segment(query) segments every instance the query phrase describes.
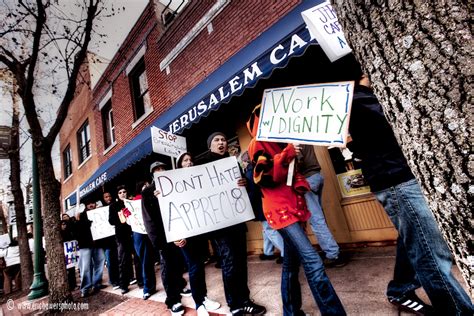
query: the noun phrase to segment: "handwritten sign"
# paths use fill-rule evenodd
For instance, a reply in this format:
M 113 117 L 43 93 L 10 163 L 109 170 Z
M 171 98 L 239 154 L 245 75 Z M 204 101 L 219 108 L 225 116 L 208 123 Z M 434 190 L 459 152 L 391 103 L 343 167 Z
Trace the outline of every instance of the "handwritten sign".
M 203 165 L 155 173 L 154 178 L 156 187 L 160 192 L 159 201 L 166 237 L 168 242 L 174 241 L 227 227 L 253 219 L 254 215 L 246 189 L 237 185 L 238 179 L 242 177 L 235 157 L 229 157 Z
M 80 254 L 78 242 L 75 240 L 71 240 L 73 241 L 67 241 L 63 243 L 64 245 L 64 251 L 66 268 L 68 269 L 73 267 L 77 267 L 78 265 Z
M 264 90 L 262 105 L 257 136 L 257 140 L 278 142 L 299 143 L 328 146 L 345 146 L 347 134 L 350 110 L 353 93 L 353 81 L 349 82 L 342 82 L 318 84 L 271 89 Z
M 151 128 L 152 144 L 153 152 L 176 158 L 178 158 L 181 153 L 186 152 L 186 140 L 184 136 L 175 135 L 163 130 L 153 126 Z
M 0 235 L 0 248 L 7 248 L 10 244 L 11 242 L 9 234 L 2 234 L 4 235 Z
M 127 224 L 131 226 L 132 231 L 138 233 L 143 234 L 147 234 L 144 223 L 143 219 L 142 214 L 141 200 L 124 200 L 124 204 L 126 208 L 130 211 L 131 215 L 127 217 Z
M 104 206 L 106 207 L 102 207 L 87 211 L 86 212 L 88 219 L 92 221 L 91 227 L 90 228 L 93 240 L 97 240 L 111 236 L 115 234 L 115 227 L 109 224 L 108 217 L 109 219 L 109 206 Z
M 330 1 L 326 1 L 308 10 L 302 12 L 301 14 L 312 36 L 314 36 L 329 59 L 332 62 L 350 53 L 351 49 L 348 44 L 343 32 L 342 27 L 339 22 L 335 11 L 329 2 Z

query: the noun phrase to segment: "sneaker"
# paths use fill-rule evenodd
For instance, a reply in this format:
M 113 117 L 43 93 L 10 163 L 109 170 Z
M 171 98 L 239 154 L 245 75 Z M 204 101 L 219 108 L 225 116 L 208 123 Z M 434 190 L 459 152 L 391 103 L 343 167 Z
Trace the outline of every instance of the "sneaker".
M 200 305 L 197 309 L 197 316 L 209 316 L 209 314 L 204 305 Z
M 212 300 L 207 297 L 205 297 L 202 305 L 200 306 L 204 306 L 207 311 L 213 311 L 218 309 L 221 305 L 221 304 L 216 301 Z
M 188 297 L 192 296 L 192 292 L 189 288 L 186 288 L 182 289 L 182 290 L 180 294 L 182 295 L 180 296 Z
M 137 280 L 136 279 L 132 279 L 129 283 L 129 285 L 132 285 L 137 283 Z
M 329 268 L 336 267 L 342 267 L 346 265 L 347 265 L 348 261 L 341 255 L 334 259 L 326 258 L 325 258 L 323 262 L 325 267 Z
M 270 255 L 260 254 L 259 256 L 260 260 L 264 261 L 267 260 L 274 260 L 275 258 L 275 256 L 274 255 Z
M 433 315 L 434 311 L 433 307 L 425 303 L 413 292 L 410 292 L 400 297 L 394 298 L 389 298 L 389 302 L 394 305 L 398 307 L 400 313 L 402 311 L 405 312 L 412 313 L 418 315 Z
M 153 295 L 149 293 L 148 293 L 144 293 L 143 296 L 143 300 L 147 300 Z
M 276 263 L 278 264 L 282 264 L 283 262 L 283 258 L 284 257 L 280 256 L 276 259 Z
M 129 289 L 127 288 L 121 288 L 121 294 L 123 295 L 129 292 Z
M 253 302 L 252 300 L 248 300 L 248 301 L 244 303 L 243 308 L 242 306 L 241 310 L 245 316 L 247 314 L 254 315 L 262 315 L 266 313 L 266 308 Z
M 180 315 L 184 313 L 184 307 L 181 303 L 177 303 L 175 304 L 174 304 L 170 310 L 171 310 L 172 315 Z
M 116 284 L 114 285 L 113 286 L 113 290 L 118 290 L 120 287 L 120 285 Z
M 85 298 L 89 296 L 90 296 L 89 291 L 85 291 L 87 292 L 81 292 L 81 298 Z

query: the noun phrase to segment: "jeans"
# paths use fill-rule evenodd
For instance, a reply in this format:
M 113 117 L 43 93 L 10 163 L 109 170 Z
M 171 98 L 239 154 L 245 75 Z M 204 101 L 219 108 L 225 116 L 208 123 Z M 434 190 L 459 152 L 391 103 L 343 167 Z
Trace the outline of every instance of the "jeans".
M 295 223 L 278 230 L 283 238 L 285 245 L 285 255 L 283 259 L 281 289 L 283 305 L 283 315 L 288 316 L 297 315 L 302 313 L 301 308 L 302 304 L 301 289 L 298 276 L 300 263 L 302 264 L 310 289 L 322 315 L 346 315 L 345 311 L 330 281 L 325 272 L 322 260 L 316 251 L 299 223 Z
M 437 314 L 444 315 L 472 315 L 474 311 L 470 298 L 453 276 L 451 272 L 452 261 L 450 251 L 441 234 L 434 217 L 428 206 L 418 183 L 414 179 L 375 193 L 377 198 L 383 206 L 399 233 L 399 241 L 403 245 L 397 248 L 396 272 L 394 278 L 399 279 L 390 283 L 386 294 L 393 295 L 406 291 L 417 286 L 418 282 L 423 286 Z M 413 269 L 406 269 L 405 274 L 397 265 L 403 264 L 403 256 L 408 259 Z
M 131 277 L 132 269 L 132 241 L 131 236 L 120 236 L 119 239 L 116 234 L 116 239 L 118 251 L 118 257 L 120 280 L 120 289 L 128 289 Z
M 202 304 L 207 294 L 207 289 L 205 277 L 205 269 L 201 251 L 202 251 L 204 241 L 207 245 L 207 239 L 203 240 L 198 237 L 194 237 L 192 238 L 188 238 L 185 247 L 180 248 L 186 260 L 187 266 L 188 264 L 189 279 L 191 287 L 192 295 L 196 305 L 196 309 Z
M 120 279 L 119 268 L 118 257 L 118 253 L 116 244 L 114 239 L 114 243 L 112 247 L 105 249 L 106 266 L 108 270 L 109 278 L 109 283 L 113 285 L 114 286 L 119 285 Z
M 224 288 L 226 300 L 231 311 L 242 307 L 247 300 L 248 302 L 250 293 L 248 286 L 247 252 L 246 232 L 243 230 L 233 229 L 235 230 L 228 230 L 229 234 L 221 234 L 214 239 L 217 246 L 221 263 Z
M 167 296 L 165 302 L 169 309 L 175 304 L 181 301 L 181 290 L 186 286 L 186 282 L 182 276 L 183 272 L 182 258 L 182 254 L 179 248 L 173 243 L 166 243 L 161 250 L 161 264 L 162 262 L 161 270 L 162 282 Z
M 322 207 L 322 196 L 324 179 L 320 172 L 318 172 L 306 178 L 310 186 L 311 190 L 304 194 L 308 209 L 311 213 L 310 222 L 313 232 L 316 236 L 321 249 L 325 252 L 326 258 L 331 259 L 337 259 L 339 252 L 339 247 L 334 238 L 327 225 Z
M 104 252 L 102 248 L 81 248 L 80 251 L 80 258 L 79 262 L 80 268 L 80 275 L 81 283 L 80 287 L 81 293 L 86 294 L 91 287 L 98 288 L 102 283 L 103 270 L 104 266 L 105 259 Z
M 263 235 L 263 251 L 265 255 L 273 255 L 273 252 L 274 246 L 279 249 L 282 257 L 284 256 L 284 243 L 282 238 L 280 234 L 270 226 L 266 220 L 261 222 L 262 223 Z
M 154 265 L 154 257 L 153 248 L 149 239 L 148 236 L 149 235 L 133 232 L 134 247 L 140 262 L 143 282 L 143 293 L 152 293 L 156 292 L 156 279 Z

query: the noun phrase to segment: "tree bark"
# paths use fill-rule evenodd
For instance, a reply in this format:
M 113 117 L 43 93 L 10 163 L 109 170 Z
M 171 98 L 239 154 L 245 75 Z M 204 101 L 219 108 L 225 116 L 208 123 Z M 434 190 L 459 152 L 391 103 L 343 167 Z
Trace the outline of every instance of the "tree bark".
M 12 93 L 13 109 L 11 133 L 11 142 L 9 152 L 8 154 L 10 163 L 10 176 L 11 188 L 14 199 L 16 218 L 16 224 L 18 235 L 18 240 L 20 253 L 21 267 L 22 285 L 21 283 L 22 290 L 28 289 L 32 283 L 33 277 L 33 266 L 31 252 L 29 246 L 27 232 L 24 199 L 21 187 L 20 147 L 19 140 L 19 118 L 18 97 L 14 83 Z
M 470 143 L 473 138 L 472 121 L 472 93 L 473 89 L 472 66 L 473 55 L 469 8 L 463 1 L 348 1 L 336 0 L 334 5 L 348 41 L 356 57 L 371 80 L 375 93 L 379 99 L 412 170 L 422 187 L 431 209 L 466 281 L 472 289 L 474 281 L 469 266 L 469 258 L 473 258 L 473 235 L 472 204 L 473 186 L 474 160 Z

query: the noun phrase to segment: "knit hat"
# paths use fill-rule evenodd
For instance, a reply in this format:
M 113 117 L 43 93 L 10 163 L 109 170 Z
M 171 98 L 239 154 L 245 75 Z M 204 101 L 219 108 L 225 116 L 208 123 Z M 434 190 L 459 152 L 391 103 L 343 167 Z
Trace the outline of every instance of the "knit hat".
M 158 161 L 155 162 L 150 165 L 150 173 L 153 173 L 153 171 L 155 168 L 163 166 L 164 168 L 166 165 L 166 164 L 162 162 Z
M 212 133 L 209 137 L 208 136 L 207 143 L 209 149 L 211 147 L 211 143 L 214 137 L 219 136 L 219 135 L 222 136 L 227 139 L 226 135 L 224 133 L 220 132 L 216 132 Z

